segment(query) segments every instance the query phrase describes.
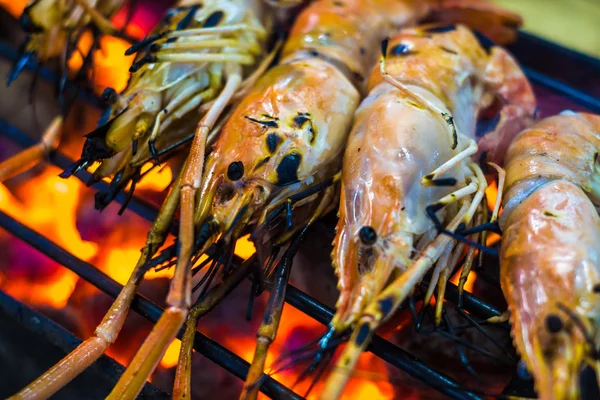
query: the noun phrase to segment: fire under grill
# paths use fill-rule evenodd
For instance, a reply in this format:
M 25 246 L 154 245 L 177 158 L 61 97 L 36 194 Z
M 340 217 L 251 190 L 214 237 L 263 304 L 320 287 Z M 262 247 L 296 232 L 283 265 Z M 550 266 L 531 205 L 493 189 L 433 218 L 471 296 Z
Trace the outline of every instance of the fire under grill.
M 525 33 L 521 33 L 518 42 L 509 49 L 520 61 L 536 89 L 543 115 L 555 113 L 565 108 L 600 112 L 600 61 L 561 47 Z M 48 353 L 49 365 L 76 346 L 80 341 L 62 328 L 0 291 L 0 337 L 13 338 L 20 335 L 28 335 L 41 347 L 46 342 L 54 347 L 54 353 Z M 63 266 L 114 299 L 122 288 L 120 284 L 93 265 L 78 258 L 49 238 L 0 211 L 0 227 Z M 457 399 L 481 399 L 489 397 L 486 393 L 472 390 L 441 372 L 435 365 L 423 361 L 389 341 L 377 336 L 369 347 L 369 351 L 389 364 L 450 398 Z M 250 365 L 235 353 L 198 331 L 195 338 L 194 350 L 242 380 L 244 380 Z M 333 315 L 333 310 L 289 283 L 284 301 L 326 327 Z M 108 357 L 103 357 L 83 378 L 73 381 L 67 388 L 83 390 L 85 383 L 110 386 L 115 383 L 123 368 Z M 466 323 L 471 319 L 483 320 L 501 314 L 501 310 L 475 295 L 465 293 L 462 303 Z M 263 381 L 260 390 L 269 397 L 277 399 L 287 398 L 302 399 L 301 395 L 268 375 Z M 33 145 L 36 141 L 6 120 L 0 120 L 0 135 L 23 148 Z M 534 397 L 532 381 L 515 375 L 499 396 L 512 396 Z M 132 305 L 133 310 L 154 324 L 164 309 L 138 294 Z M 157 208 L 133 194 L 127 209 L 152 222 L 157 214 Z M 50 156 L 50 162 L 63 170 L 73 162 L 58 150 Z M 458 304 L 459 298 L 457 286 L 448 283 L 445 300 L 452 306 Z M 497 285 L 497 276 L 492 260 L 480 271 L 480 277 L 486 277 Z M 168 396 L 151 384 L 147 384 L 141 398 L 160 398 Z M 16 58 L 16 51 L 9 45 L 0 43 L 0 57 L 11 62 Z M 58 78 L 43 67 L 40 71 L 41 79 L 52 82 Z M 91 178 L 90 173 L 81 171 L 75 175 L 85 183 Z M 9 395 L 19 387 L 0 388 L 0 395 Z M 105 191 L 109 186 L 104 182 L 100 182 L 92 188 Z M 127 194 L 122 193 L 115 199 L 121 203 L 128 201 Z M 33 376 L 27 376 L 14 384 L 28 383 Z M 7 367 L 19 373 L 20 364 L 16 363 Z M 240 265 L 244 260 L 236 256 L 233 265 Z M 457 346 L 467 348 L 469 343 L 456 342 Z M 88 102 L 98 104 L 93 97 L 85 97 Z M 28 65 L 29 70 L 38 70 L 36 65 Z M 175 223 L 171 232 L 178 232 Z

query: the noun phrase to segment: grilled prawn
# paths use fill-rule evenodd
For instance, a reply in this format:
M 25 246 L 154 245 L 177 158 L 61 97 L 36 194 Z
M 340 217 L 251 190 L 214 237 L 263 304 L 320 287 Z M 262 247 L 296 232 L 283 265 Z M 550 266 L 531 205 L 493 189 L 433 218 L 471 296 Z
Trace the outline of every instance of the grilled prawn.
M 440 233 L 468 226 L 479 207 L 487 185 L 481 169 L 470 158 L 479 150 L 474 138 L 478 114 L 499 100 L 513 111 L 503 110 L 494 135 L 512 136 L 529 122 L 535 109 L 535 100 L 530 85 L 513 59 L 500 47 L 484 48 L 470 30 L 460 25 L 444 26 L 434 25 L 405 30 L 383 46 L 380 69 L 375 70 L 369 83 L 370 92 L 357 111 L 345 154 L 342 177 L 342 191 L 336 236 L 334 242 L 333 263 L 339 278 L 340 295 L 329 335 L 357 325 L 321 396 L 325 400 L 338 398 L 362 350 L 366 348 L 376 328 L 392 314 L 424 275 L 437 263 L 428 292 L 429 298 L 437 283 L 442 296 L 448 275 L 462 246 L 456 246 L 453 238 Z
M 76 49 L 77 42 L 84 31 L 92 27 L 103 34 L 115 34 L 116 30 L 110 21 L 111 17 L 124 6 L 126 0 L 29 0 L 20 19 L 21 25 L 28 35 L 27 40 L 23 46 L 22 55 L 14 65 L 8 76 L 8 84 L 12 83 L 31 59 L 35 58 L 43 63 L 51 59 L 61 58 L 64 64 Z
M 120 94 L 109 88 L 103 95 L 110 105 L 98 129 L 87 135 L 80 160 L 62 174 L 63 178 L 99 160 L 101 164 L 94 174 L 95 181 L 112 175 L 111 191 L 97 198 L 97 208 L 103 208 L 130 183 L 134 185 L 140 178 L 140 169 L 146 162 L 159 159 L 160 154 L 172 150 L 191 138 L 195 127 L 202 116 L 197 110 L 202 105 L 204 113 L 212 107 L 219 95 L 225 93 L 216 107 L 228 102 L 238 89 L 251 84 L 265 67 L 258 67 L 253 76 L 250 72 L 264 54 L 264 43 L 267 33 L 259 20 L 260 3 L 245 0 L 215 1 L 189 1 L 181 0 L 176 8 L 171 9 L 149 38 L 129 48 L 128 53 L 141 53 L 130 69 L 132 74 L 127 88 Z M 244 77 L 249 78 L 244 82 L 240 81 Z
M 501 285 L 509 307 L 514 343 L 528 369 L 534 376 L 536 389 L 540 399 L 580 399 L 579 374 L 585 365 L 591 366 L 599 376 L 600 368 L 598 353 L 600 346 L 600 220 L 597 209 L 600 204 L 600 196 L 598 155 L 600 147 L 600 116 L 583 113 L 564 112 L 560 115 L 545 119 L 516 137 L 509 149 L 506 158 L 506 180 L 503 212 L 499 221 L 503 232 L 501 251 Z

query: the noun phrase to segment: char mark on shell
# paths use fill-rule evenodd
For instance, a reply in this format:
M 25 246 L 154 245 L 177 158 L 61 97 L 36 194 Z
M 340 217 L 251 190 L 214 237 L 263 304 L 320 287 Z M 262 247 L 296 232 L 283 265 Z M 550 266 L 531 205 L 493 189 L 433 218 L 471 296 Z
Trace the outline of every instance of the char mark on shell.
M 298 182 L 298 169 L 302 160 L 302 156 L 298 153 L 292 152 L 284 157 L 280 163 L 277 167 L 276 171 L 278 180 L 276 184 L 279 186 L 286 186 Z

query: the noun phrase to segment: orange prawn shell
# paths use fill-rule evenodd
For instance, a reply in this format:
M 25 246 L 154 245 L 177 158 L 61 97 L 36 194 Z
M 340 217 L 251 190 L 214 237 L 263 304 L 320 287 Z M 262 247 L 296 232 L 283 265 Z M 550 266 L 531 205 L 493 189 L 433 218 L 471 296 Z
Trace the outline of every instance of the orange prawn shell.
M 578 397 L 577 383 L 580 365 L 589 349 L 581 331 L 572 325 L 560 307 L 565 307 L 577 315 L 588 329 L 598 329 L 589 323 L 600 319 L 600 301 L 593 288 L 600 283 L 600 220 L 596 207 L 598 203 L 589 197 L 594 191 L 594 167 L 600 142 L 600 117 L 583 114 L 549 117 L 518 136 L 509 149 L 507 157 L 505 207 L 501 221 L 503 231 L 500 272 L 501 283 L 511 315 L 512 332 L 516 347 L 536 380 L 536 388 L 541 399 Z M 546 318 L 551 315 L 559 316 L 570 326 L 557 333 L 548 332 Z
M 426 15 L 428 8 L 424 2 L 407 0 L 386 1 L 378 0 L 323 0 L 312 3 L 298 17 L 291 31 L 283 51 L 283 58 L 303 51 L 309 54 L 318 54 L 333 62 L 360 83 L 366 80 L 368 72 L 376 60 L 378 53 L 378 46 L 373 46 L 388 33 L 396 31 L 401 27 L 413 24 Z
M 253 209 L 248 214 L 263 206 L 271 195 L 288 186 L 311 184 L 334 175 L 340 169 L 342 154 L 352 120 L 352 112 L 358 105 L 359 93 L 347 78 L 332 65 L 320 59 L 307 59 L 293 61 L 275 67 L 262 77 L 235 110 L 224 127 L 207 161 L 204 183 L 207 190 L 217 190 L 217 186 L 234 188 L 236 200 L 221 201 L 217 195 L 211 212 L 220 221 L 229 221 L 232 217 L 230 208 L 238 199 L 250 196 L 249 192 L 255 190 Z M 243 176 L 232 181 L 228 175 L 228 167 L 238 161 L 243 167 Z M 288 168 L 282 167 L 282 163 L 293 154 L 298 165 Z M 206 201 L 212 201 L 212 196 L 205 196 Z
M 440 25 L 428 25 L 404 30 L 390 40 L 387 47 L 386 68 L 386 73 L 404 83 L 414 82 L 430 91 L 445 102 L 449 102 L 463 83 L 461 78 L 476 74 L 482 76 L 490 57 L 469 29 L 461 25 L 453 25 L 441 28 L 448 29 L 446 33 L 432 35 L 428 34 L 428 29 L 438 29 Z M 369 80 L 368 86 L 371 90 L 384 80 L 377 65 L 373 70 Z

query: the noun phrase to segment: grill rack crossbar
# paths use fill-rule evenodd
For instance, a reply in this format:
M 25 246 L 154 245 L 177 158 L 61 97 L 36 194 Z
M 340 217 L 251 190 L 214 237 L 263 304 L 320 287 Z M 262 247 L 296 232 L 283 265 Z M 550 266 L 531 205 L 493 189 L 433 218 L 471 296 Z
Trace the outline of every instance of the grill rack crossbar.
M 116 297 L 122 286 L 90 264 L 78 259 L 45 237 L 0 211 L 0 226 L 12 234 L 76 273 L 81 277 L 112 297 Z M 478 395 L 470 392 L 451 379 L 438 372 L 390 342 L 375 336 L 369 350 L 379 357 L 452 398 L 459 399 L 480 399 Z M 249 364 L 227 349 L 198 332 L 194 344 L 194 349 L 243 380 L 248 370 Z M 535 83 L 572 100 L 576 103 L 594 112 L 600 112 L 600 99 L 529 67 L 525 67 L 528 77 Z M 332 310 L 293 286 L 288 284 L 286 302 L 323 324 L 328 324 L 333 314 Z M 475 296 L 466 292 L 463 301 L 465 310 L 482 318 L 487 318 L 501 314 L 497 309 Z M 160 307 L 138 294 L 135 298 L 131 308 L 151 321 L 156 322 L 163 311 Z M 268 376 L 261 386 L 261 391 L 273 398 L 302 398 L 290 389 Z M 0 133 L 22 147 L 27 147 L 35 144 L 35 140 L 3 120 L 0 120 Z M 145 219 L 152 221 L 158 212 L 156 208 L 138 197 L 133 196 L 128 208 Z M 45 68 L 30 63 L 26 69 L 38 71 L 42 78 L 50 82 L 56 82 L 57 76 Z M 50 161 L 55 165 L 64 169 L 73 162 L 58 151 L 50 155 Z M 0 57 L 12 61 L 16 59 L 18 53 L 5 43 L 0 43 Z M 455 304 L 458 298 L 458 288 L 448 283 L 446 299 Z M 85 183 L 91 175 L 86 171 L 80 171 L 76 176 Z M 532 41 L 540 40 L 534 36 L 521 33 L 521 39 Z M 561 51 L 561 57 L 570 54 L 570 50 L 551 44 Z M 99 182 L 93 187 L 99 190 L 107 189 L 106 182 Z M 126 194 L 120 193 L 116 200 L 120 203 L 125 202 Z M 97 99 L 85 96 L 93 105 L 98 105 Z M 516 377 L 508 386 L 515 385 Z M 235 262 L 239 264 L 240 259 L 236 258 Z

